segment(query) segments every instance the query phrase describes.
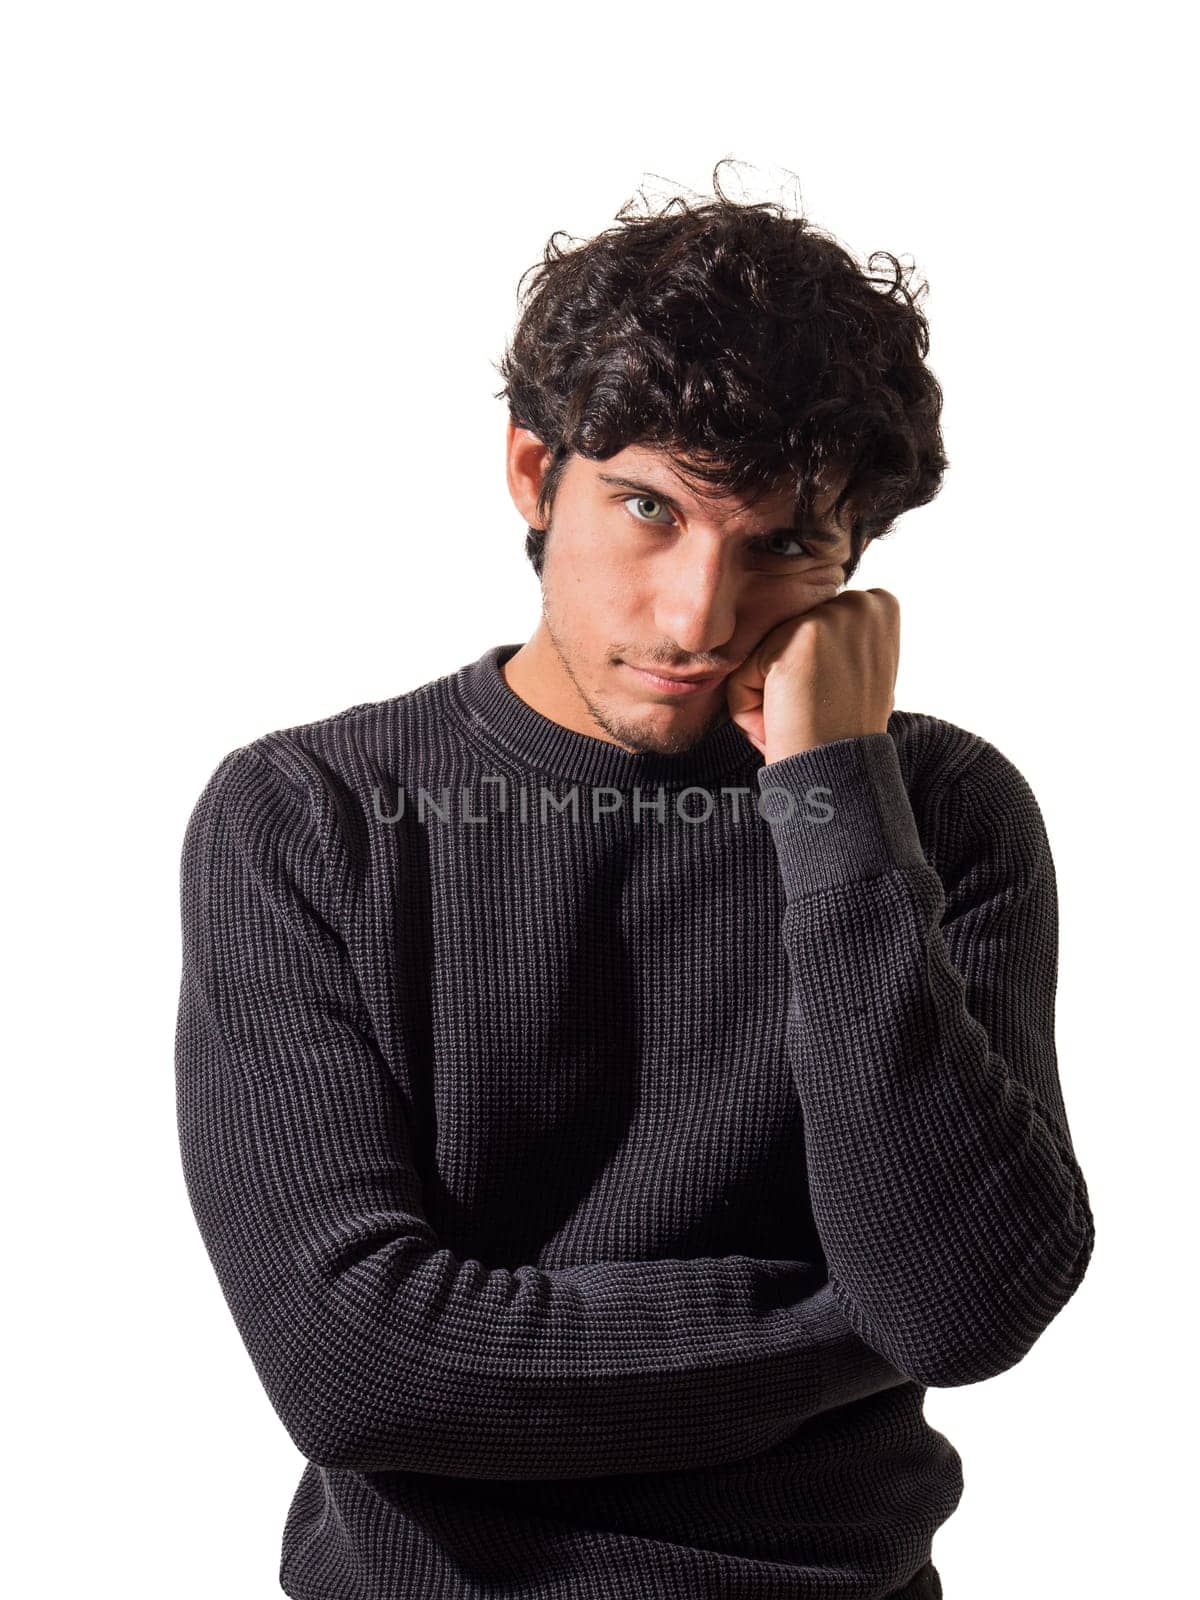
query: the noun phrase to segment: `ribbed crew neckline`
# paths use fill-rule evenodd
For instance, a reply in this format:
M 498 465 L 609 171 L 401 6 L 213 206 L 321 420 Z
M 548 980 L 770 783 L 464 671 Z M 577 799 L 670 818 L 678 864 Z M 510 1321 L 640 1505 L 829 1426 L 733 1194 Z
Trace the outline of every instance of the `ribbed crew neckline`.
M 690 751 L 676 755 L 630 752 L 611 741 L 572 730 L 539 713 L 513 690 L 503 675 L 502 667 L 521 646 L 520 642 L 492 646 L 477 659 L 450 676 L 451 691 L 469 732 L 503 754 L 541 771 L 570 781 L 623 788 L 638 785 L 684 786 L 701 783 L 760 763 L 760 756 L 734 722 L 727 721 L 710 730 Z

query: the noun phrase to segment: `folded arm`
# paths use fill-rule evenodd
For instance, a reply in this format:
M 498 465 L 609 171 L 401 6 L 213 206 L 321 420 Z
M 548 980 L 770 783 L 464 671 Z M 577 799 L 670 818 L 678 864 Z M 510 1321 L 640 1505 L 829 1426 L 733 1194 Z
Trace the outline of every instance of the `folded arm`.
M 788 791 L 765 800 L 786 894 L 783 935 L 793 978 L 788 1041 L 803 1114 L 812 1206 L 837 1302 L 863 1338 L 919 1383 L 947 1386 L 985 1380 L 1019 1361 L 1082 1281 L 1095 1238 L 1086 1185 L 1073 1153 L 1057 1070 L 1053 1023 L 1057 969 L 1057 899 L 1053 864 L 1039 808 L 1023 777 L 996 749 L 986 744 L 929 812 L 946 883 L 924 854 L 891 733 L 834 740 L 759 768 L 759 787 Z M 813 787 L 834 815 L 822 823 L 804 797 Z
M 425 1214 L 407 1104 L 371 1030 L 338 914 L 356 881 L 338 810 L 310 756 L 296 748 L 283 763 L 259 744 L 231 753 L 211 778 L 188 823 L 182 865 L 183 973 L 176 1047 L 179 1135 L 188 1194 L 215 1272 L 263 1386 L 299 1450 L 320 1465 L 366 1471 L 408 1470 L 487 1478 L 560 1477 L 681 1469 L 749 1456 L 789 1435 L 809 1416 L 907 1380 L 849 1327 L 817 1265 L 737 1255 L 703 1260 L 605 1261 L 556 1270 L 492 1267 L 458 1256 L 436 1237 Z

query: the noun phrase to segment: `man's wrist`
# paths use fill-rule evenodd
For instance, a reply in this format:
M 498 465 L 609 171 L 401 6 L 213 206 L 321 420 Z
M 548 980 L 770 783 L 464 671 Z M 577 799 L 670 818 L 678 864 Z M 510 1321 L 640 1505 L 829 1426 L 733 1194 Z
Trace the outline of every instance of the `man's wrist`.
M 773 741 L 769 739 L 766 746 L 765 763 L 772 765 L 794 754 L 801 754 L 813 749 L 850 738 L 867 737 L 874 733 L 887 733 L 887 727 L 878 727 L 857 725 L 849 727 L 845 722 L 837 725 L 813 726 L 802 731 L 795 730 Z

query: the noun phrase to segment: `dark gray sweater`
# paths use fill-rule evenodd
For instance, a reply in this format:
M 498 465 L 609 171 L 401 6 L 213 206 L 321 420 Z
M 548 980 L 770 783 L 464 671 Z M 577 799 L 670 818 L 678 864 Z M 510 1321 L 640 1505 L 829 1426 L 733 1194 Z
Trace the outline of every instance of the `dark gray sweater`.
M 1093 1245 L 1093 1219 L 1065 1117 L 1054 1046 L 1057 928 L 1055 873 L 1036 799 L 1015 767 L 984 739 L 930 715 L 895 711 L 888 732 L 841 740 L 766 765 L 730 721 L 682 757 L 635 755 L 547 720 L 511 691 L 499 670 L 513 643 L 412 692 L 259 738 L 222 759 L 191 814 L 182 854 L 183 974 L 177 1042 L 178 1125 L 188 1194 L 218 1281 L 265 1390 L 306 1464 L 285 1523 L 279 1583 L 295 1600 L 929 1600 L 942 1592 L 930 1546 L 964 1489 L 959 1453 L 923 1416 L 924 1387 L 978 1383 L 1017 1364 L 1081 1282 Z

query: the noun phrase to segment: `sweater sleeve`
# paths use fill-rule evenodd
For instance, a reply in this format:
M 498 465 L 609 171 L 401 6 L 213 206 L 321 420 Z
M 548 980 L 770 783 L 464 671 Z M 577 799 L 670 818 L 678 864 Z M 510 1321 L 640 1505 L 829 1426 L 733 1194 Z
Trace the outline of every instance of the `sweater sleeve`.
M 1057 895 L 1053 863 L 1037 801 L 1016 767 L 986 741 L 955 783 L 925 806 L 947 883 L 925 855 L 890 732 L 833 741 L 762 766 L 757 774 L 786 892 L 782 933 L 793 980 L 788 1023 L 789 1048 L 803 1115 L 812 1206 L 837 1302 L 861 1336 L 922 1385 L 952 1386 L 980 1381 L 1015 1366 L 1075 1291 L 1091 1257 L 1094 1229 L 1085 1180 L 1074 1156 L 1058 1075 L 1053 1025 L 1057 974 Z
M 188 1197 L 222 1291 L 267 1395 L 300 1452 L 321 1466 L 362 1471 L 413 1471 L 485 1478 L 554 1478 L 684 1469 L 751 1456 L 786 1437 L 818 1412 L 908 1381 L 854 1332 L 833 1299 L 822 1263 L 746 1257 L 595 1262 L 558 1270 L 492 1267 L 457 1255 L 436 1237 L 427 1218 L 411 1135 L 412 1111 L 373 1034 L 356 976 L 345 902 L 355 891 L 355 864 L 336 801 L 305 751 L 284 756 L 260 741 L 227 755 L 198 800 L 185 832 L 182 863 L 183 970 L 176 1042 L 177 1121 Z

